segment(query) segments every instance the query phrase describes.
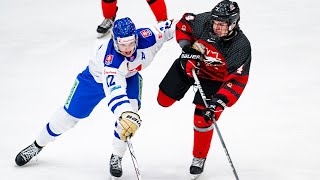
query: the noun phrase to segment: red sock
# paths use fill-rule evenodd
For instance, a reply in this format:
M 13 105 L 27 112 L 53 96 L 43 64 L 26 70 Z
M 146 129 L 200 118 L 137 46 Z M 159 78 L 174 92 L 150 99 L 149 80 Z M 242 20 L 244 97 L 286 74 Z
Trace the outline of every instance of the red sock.
M 150 7 L 158 22 L 160 21 L 164 21 L 167 20 L 168 16 L 167 18 L 167 12 L 166 5 L 164 1 L 165 0 L 147 0 L 148 3 Z
M 117 9 L 116 4 L 117 6 L 117 0 L 111 1 L 106 1 L 102 0 L 101 2 L 102 6 L 102 10 L 104 18 L 109 19 L 113 19 L 111 18 L 115 17 Z
M 206 158 L 209 150 L 210 148 L 213 132 L 214 129 L 212 128 L 212 122 L 209 122 L 209 123 L 205 121 L 203 116 L 195 113 L 194 118 L 194 123 L 195 127 L 203 129 L 200 129 L 206 132 L 203 132 L 196 129 L 194 129 L 194 141 L 193 152 L 193 156 L 200 158 Z M 202 109 L 205 108 L 197 105 L 196 108 L 198 109 Z M 212 129 L 205 131 L 205 127 L 206 128 L 209 128 L 207 127 L 211 127 Z

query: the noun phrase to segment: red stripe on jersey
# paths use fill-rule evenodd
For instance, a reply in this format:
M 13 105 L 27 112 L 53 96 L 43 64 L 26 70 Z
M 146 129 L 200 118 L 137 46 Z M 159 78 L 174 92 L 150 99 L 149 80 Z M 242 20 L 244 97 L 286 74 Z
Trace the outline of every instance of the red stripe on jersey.
M 176 24 L 176 38 L 177 42 L 181 40 L 187 40 L 191 42 L 192 42 L 196 41 L 194 40 L 190 37 L 190 33 L 192 33 L 192 30 L 189 24 L 187 23 L 186 22 L 185 17 L 190 15 L 186 14 L 184 14 L 183 18 Z

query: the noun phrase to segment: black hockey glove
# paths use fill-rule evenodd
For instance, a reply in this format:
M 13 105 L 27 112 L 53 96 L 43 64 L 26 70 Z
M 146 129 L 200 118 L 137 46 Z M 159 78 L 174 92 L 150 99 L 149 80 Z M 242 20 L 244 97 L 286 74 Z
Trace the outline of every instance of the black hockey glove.
M 198 72 L 200 68 L 200 61 L 203 60 L 204 57 L 202 53 L 193 48 L 189 45 L 186 46 L 182 48 L 182 52 L 180 56 L 180 61 L 181 65 L 185 72 L 189 77 L 193 77 L 191 69 L 196 69 L 196 72 Z
M 215 98 L 213 98 L 213 100 L 212 98 L 208 104 L 208 108 L 205 108 L 203 111 L 203 115 L 206 122 L 214 121 L 211 119 L 214 118 L 215 118 L 215 112 L 222 112 L 226 106 L 225 101 L 224 103 L 221 99 Z

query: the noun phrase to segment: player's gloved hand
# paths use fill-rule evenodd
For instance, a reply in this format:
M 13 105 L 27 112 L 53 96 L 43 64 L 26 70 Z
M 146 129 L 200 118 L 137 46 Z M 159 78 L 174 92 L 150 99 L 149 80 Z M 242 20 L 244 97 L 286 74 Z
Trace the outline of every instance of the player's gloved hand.
M 187 45 L 182 48 L 182 52 L 180 56 L 180 61 L 181 65 L 185 72 L 189 77 L 193 77 L 191 69 L 195 69 L 196 71 L 197 74 L 200 68 L 200 61 L 203 60 L 204 57 L 202 53 L 195 49 L 191 46 Z
M 127 112 L 123 112 L 119 118 L 119 123 L 121 128 L 120 132 L 121 131 L 119 135 L 120 135 L 121 140 L 122 140 L 126 141 L 128 137 L 129 137 L 133 136 L 138 128 L 140 127 L 141 123 L 142 120 L 141 120 L 139 115 L 136 113 L 129 111 L 125 111 Z
M 163 37 L 167 40 L 165 41 L 170 41 L 175 35 L 175 23 L 173 19 L 170 20 L 160 21 L 158 24 L 159 31 L 163 33 L 159 33 L 158 37 L 161 38 Z
M 206 108 L 203 110 L 203 114 L 205 121 L 209 123 L 211 121 L 213 121 L 212 118 L 215 118 L 215 113 L 220 112 L 222 112 L 226 106 L 225 101 L 224 103 L 221 99 L 215 98 L 214 98 L 210 100 L 208 104 L 208 108 Z
M 158 22 L 158 24 L 160 28 L 161 31 L 165 30 L 163 29 L 167 29 L 171 28 L 172 25 L 174 21 L 174 19 L 170 19 L 172 20 L 167 20 Z

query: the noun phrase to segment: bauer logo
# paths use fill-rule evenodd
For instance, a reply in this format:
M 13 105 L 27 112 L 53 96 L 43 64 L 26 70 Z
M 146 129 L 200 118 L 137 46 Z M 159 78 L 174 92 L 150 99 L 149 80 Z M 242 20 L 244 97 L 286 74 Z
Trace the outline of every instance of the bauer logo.
M 110 65 L 112 63 L 113 59 L 113 55 L 107 55 L 105 58 L 105 65 Z
M 126 119 L 128 119 L 137 123 L 140 128 L 141 125 L 141 120 L 137 119 L 137 118 L 130 115 L 128 115 L 127 114 Z
M 145 38 L 146 38 L 152 35 L 152 33 L 149 29 L 145 29 L 141 31 L 140 30 L 140 34 Z
M 194 60 L 199 59 L 202 57 L 200 55 L 196 55 L 186 54 L 181 54 L 180 58 L 181 57 L 183 59 L 196 59 Z

